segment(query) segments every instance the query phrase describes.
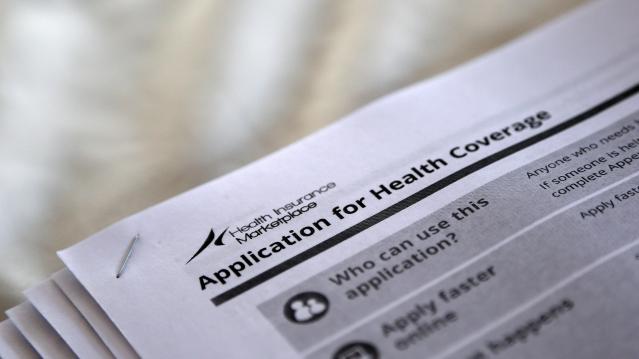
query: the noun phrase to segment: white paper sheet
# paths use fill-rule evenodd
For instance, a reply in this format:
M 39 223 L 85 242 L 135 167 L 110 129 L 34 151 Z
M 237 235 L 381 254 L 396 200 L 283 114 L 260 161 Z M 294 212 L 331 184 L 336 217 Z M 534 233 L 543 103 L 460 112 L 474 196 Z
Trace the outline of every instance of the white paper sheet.
M 24 337 L 11 321 L 8 319 L 0 323 L 0 357 L 6 359 L 20 359 L 39 358 L 39 356 L 35 350 L 31 345 Z
M 78 310 L 91 326 L 106 345 L 117 358 L 138 358 L 137 354 L 108 317 L 95 301 L 69 271 L 65 269 L 54 274 L 52 278 L 55 282 Z
M 50 279 L 35 286 L 26 291 L 25 294 L 29 300 L 33 305 L 78 356 L 84 358 L 114 358 L 112 354 L 80 313 L 54 282 Z
M 7 315 L 23 335 L 43 358 L 56 358 L 64 359 L 77 357 L 64 341 L 50 325 L 40 314 L 30 302 L 26 302 L 6 311 Z
M 633 201 L 614 204 L 615 192 L 634 191 L 638 166 L 631 141 L 636 137 L 639 82 L 639 2 L 629 0 L 594 2 L 510 45 L 441 76 L 385 98 L 306 139 L 242 169 L 126 219 L 59 254 L 63 261 L 109 316 L 142 357 L 209 357 L 346 358 L 354 354 L 388 358 L 466 355 L 479 358 L 508 352 L 513 357 L 560 357 L 566 347 L 583 357 L 639 355 L 639 348 L 626 333 L 636 333 L 639 297 L 630 288 L 639 281 L 639 273 L 632 263 L 639 228 L 633 227 Z M 589 300 L 588 291 L 600 294 L 606 283 L 604 273 L 612 278 L 626 278 L 627 285 L 619 285 L 618 296 Z M 134 235 L 141 235 L 122 278 L 114 275 Z M 618 308 L 607 321 L 601 306 Z M 589 316 L 597 317 L 602 327 L 587 326 Z M 574 327 L 584 331 L 580 338 L 569 335 Z

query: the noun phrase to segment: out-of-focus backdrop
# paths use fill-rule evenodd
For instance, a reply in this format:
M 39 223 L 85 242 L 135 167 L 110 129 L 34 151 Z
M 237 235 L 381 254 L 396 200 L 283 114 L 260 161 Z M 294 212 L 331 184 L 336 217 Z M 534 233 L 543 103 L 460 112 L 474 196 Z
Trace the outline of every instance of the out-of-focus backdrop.
M 109 224 L 256 159 L 322 127 L 362 105 L 392 91 L 434 75 L 481 54 L 575 7 L 582 0 L 333 0 L 234 1 L 114 0 L 0 0 L 0 310 L 5 310 L 23 300 L 21 292 L 63 266 L 54 253 L 84 238 Z

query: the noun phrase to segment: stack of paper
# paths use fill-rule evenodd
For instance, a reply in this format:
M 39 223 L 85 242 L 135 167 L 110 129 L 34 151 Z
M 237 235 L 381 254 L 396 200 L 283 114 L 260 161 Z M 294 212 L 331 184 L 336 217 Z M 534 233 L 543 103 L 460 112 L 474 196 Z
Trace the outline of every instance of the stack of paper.
M 118 358 L 426 358 L 604 358 L 639 358 L 639 225 L 636 219 L 639 199 L 639 2 L 632 0 L 596 1 L 505 47 L 449 73 L 380 100 L 316 134 L 251 165 L 128 218 L 59 253 L 66 268 L 25 293 L 26 302 L 7 311 L 9 319 L 0 324 L 0 357 L 5 358 L 49 357 Z
M 135 358 L 140 357 L 100 306 L 68 270 L 64 269 L 54 274 L 52 278 L 25 292 L 28 301 L 6 312 L 9 318 L 0 325 L 0 353 L 3 358 L 47 357 L 56 358 L 69 358 L 78 356 L 84 358 Z

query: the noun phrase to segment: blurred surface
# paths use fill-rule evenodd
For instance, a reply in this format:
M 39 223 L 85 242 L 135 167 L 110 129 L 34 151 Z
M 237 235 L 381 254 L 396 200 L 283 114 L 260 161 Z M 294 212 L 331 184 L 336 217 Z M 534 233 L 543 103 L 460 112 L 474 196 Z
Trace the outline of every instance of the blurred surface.
M 21 292 L 63 266 L 54 253 L 124 217 L 245 164 L 305 136 L 378 97 L 469 60 L 575 7 L 582 0 L 421 0 L 277 1 L 65 0 L 5 0 L 0 2 L 0 309 L 5 310 L 23 300 Z

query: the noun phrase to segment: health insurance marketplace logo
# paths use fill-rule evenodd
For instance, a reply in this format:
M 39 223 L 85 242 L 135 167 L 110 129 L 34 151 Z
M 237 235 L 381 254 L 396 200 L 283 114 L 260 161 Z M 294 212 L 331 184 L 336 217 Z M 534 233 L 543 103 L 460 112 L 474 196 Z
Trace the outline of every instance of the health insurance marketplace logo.
M 277 208 L 272 209 L 272 213 L 266 213 L 254 218 L 247 224 L 236 226 L 235 230 L 226 227 L 217 237 L 212 227 L 204 242 L 200 247 L 186 263 L 188 264 L 206 250 L 212 243 L 216 246 L 222 246 L 226 244 L 223 241 L 225 234 L 229 233 L 239 244 L 243 244 L 260 236 L 267 232 L 287 223 L 311 210 L 317 206 L 316 202 L 310 200 L 337 186 L 333 181 L 329 183 Z
M 208 236 L 204 242 L 201 246 L 195 253 L 186 263 L 187 264 L 197 257 L 200 254 L 213 243 L 216 246 L 222 246 L 226 244 L 222 242 L 224 235 L 228 232 L 228 227 L 222 231 L 220 235 L 216 237 L 214 230 L 212 227 Z

